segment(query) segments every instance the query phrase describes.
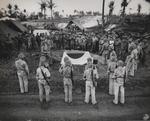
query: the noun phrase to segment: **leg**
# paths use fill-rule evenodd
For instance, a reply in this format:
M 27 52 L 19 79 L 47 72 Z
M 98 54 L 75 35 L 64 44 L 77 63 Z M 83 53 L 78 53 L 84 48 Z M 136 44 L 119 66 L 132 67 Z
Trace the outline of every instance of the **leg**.
M 114 85 L 114 93 L 115 97 L 113 101 L 113 103 L 118 104 L 118 98 L 119 88 L 119 84 L 115 82 Z
M 43 85 L 39 82 L 38 81 L 39 92 L 39 96 L 40 102 L 43 102 L 44 98 L 43 93 L 44 89 L 43 91 Z
M 68 89 L 69 93 L 69 103 L 72 102 L 72 85 L 67 86 L 69 87 L 69 91 Z
M 46 102 L 49 102 L 50 100 L 50 94 L 49 96 L 50 90 L 50 88 L 47 84 L 45 87 L 44 85 L 46 96 Z
M 89 82 L 86 82 L 86 88 L 85 99 L 85 103 L 89 103 L 90 90 Z
M 23 79 L 21 74 L 18 74 L 18 76 L 20 88 L 21 93 L 25 93 L 24 92 Z
M 64 85 L 65 98 L 65 102 L 68 102 L 68 86 L 66 85 Z
M 109 93 L 110 95 L 114 95 L 114 81 L 110 76 L 109 81 Z
M 120 92 L 121 94 L 120 99 L 120 103 L 124 104 L 125 102 L 125 90 L 123 85 L 121 86 L 120 87 Z
M 92 86 L 91 89 L 91 94 L 92 100 L 92 104 L 96 104 L 97 102 L 96 103 L 95 91 L 95 87 Z
M 24 86 L 25 92 L 28 92 L 28 79 L 26 75 L 24 75 L 23 78 Z

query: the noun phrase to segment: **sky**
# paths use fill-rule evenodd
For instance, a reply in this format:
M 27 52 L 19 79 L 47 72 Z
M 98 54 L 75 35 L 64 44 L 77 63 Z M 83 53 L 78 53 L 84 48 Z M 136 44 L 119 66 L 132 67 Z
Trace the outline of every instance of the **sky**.
M 102 1 L 104 0 L 53 0 L 54 3 L 56 3 L 56 8 L 53 10 L 61 12 L 59 13 L 64 15 L 69 14 L 74 14 L 74 11 L 75 9 L 81 11 L 81 10 L 86 11 L 100 11 L 98 12 L 102 13 Z M 17 4 L 21 10 L 26 9 L 28 13 L 35 12 L 35 13 L 40 12 L 40 6 L 39 4 L 41 0 L 0 0 L 0 9 L 3 8 L 7 8 L 7 6 L 10 2 L 12 5 Z M 141 4 L 142 6 L 141 13 L 144 13 L 149 14 L 150 12 L 150 3 L 149 3 L 144 0 L 131 0 L 131 1 L 126 10 L 126 12 L 127 14 L 132 13 L 137 13 L 137 8 L 138 4 Z M 115 2 L 115 6 L 114 11 L 113 13 L 118 15 L 120 12 L 121 8 L 121 4 L 122 0 L 112 0 Z M 108 14 L 109 10 L 108 5 L 111 0 L 105 0 L 105 14 Z M 47 14 L 50 15 L 50 10 L 47 9 Z M 64 13 L 61 11 L 64 10 Z

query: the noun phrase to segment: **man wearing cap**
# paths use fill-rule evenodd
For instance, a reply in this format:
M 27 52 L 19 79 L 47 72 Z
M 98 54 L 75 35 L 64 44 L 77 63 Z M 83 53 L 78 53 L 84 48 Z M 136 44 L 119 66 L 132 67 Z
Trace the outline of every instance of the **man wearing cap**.
M 117 66 L 116 57 L 115 56 L 111 56 L 110 61 L 108 63 L 108 67 L 107 71 L 109 78 L 109 93 L 110 95 L 114 95 L 114 80 L 113 75 L 115 70 Z
M 29 71 L 28 66 L 24 59 L 25 57 L 26 56 L 22 53 L 21 52 L 18 56 L 18 60 L 15 61 L 15 65 L 17 69 L 17 73 L 19 81 L 20 88 L 20 92 L 23 93 L 27 93 L 28 91 L 28 79 Z
M 71 75 L 73 71 L 73 70 L 71 62 L 68 57 L 65 57 L 64 60 L 64 65 L 61 66 L 59 70 L 60 73 L 63 74 L 64 79 L 63 77 L 64 86 L 65 100 L 66 103 L 72 103 L 72 78 L 71 80 L 72 76 L 71 78 L 72 75 Z
M 93 79 L 96 79 L 94 78 L 98 79 L 99 77 L 96 67 L 92 64 L 92 58 L 88 58 L 87 61 L 87 67 L 86 65 L 83 77 L 83 81 L 84 79 L 86 81 L 85 98 L 84 102 L 88 104 L 90 99 L 89 100 L 91 94 L 91 100 L 93 105 L 95 105 L 97 103 L 95 95 L 95 86 L 93 82 Z
M 38 68 L 37 69 L 36 74 L 36 78 L 38 81 L 39 93 L 39 97 L 41 104 L 44 102 L 44 94 L 43 94 L 45 90 L 46 96 L 46 102 L 49 102 L 50 100 L 50 95 L 49 97 L 50 89 L 49 83 L 51 75 L 47 67 L 45 67 L 46 63 L 46 60 L 43 59 L 44 57 L 41 59 L 41 61 Z
M 118 66 L 115 70 L 114 73 L 113 77 L 114 76 L 113 78 L 115 79 L 114 84 L 114 93 L 115 97 L 113 101 L 114 104 L 118 104 L 119 91 L 120 93 L 120 103 L 123 104 L 125 103 L 125 91 L 124 87 L 125 79 L 125 74 L 126 70 L 125 72 L 125 67 L 123 67 L 123 61 L 121 60 L 119 60 L 118 63 L 117 67 Z

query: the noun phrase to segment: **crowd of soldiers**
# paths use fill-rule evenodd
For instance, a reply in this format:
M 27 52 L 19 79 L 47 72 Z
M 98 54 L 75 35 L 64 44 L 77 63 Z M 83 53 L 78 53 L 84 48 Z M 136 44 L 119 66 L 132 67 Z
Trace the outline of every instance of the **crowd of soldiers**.
M 140 63 L 144 64 L 145 49 L 147 40 L 142 38 L 136 38 L 129 34 L 123 34 L 121 35 L 116 32 L 105 33 L 101 36 L 93 32 L 89 34 L 87 33 L 65 34 L 61 30 L 61 34 L 56 32 L 51 32 L 50 35 L 44 34 L 33 36 L 35 35 L 30 35 L 30 41 L 27 41 L 28 49 L 31 46 L 36 46 L 31 41 L 34 37 L 36 42 L 39 49 L 43 53 L 48 53 L 53 49 L 76 49 L 88 51 L 102 55 L 104 59 L 104 64 L 107 64 L 107 71 L 109 78 L 109 94 L 114 96 L 113 104 L 118 104 L 119 100 L 119 91 L 121 94 L 120 101 L 121 105 L 125 103 L 125 91 L 124 86 L 125 82 L 129 76 L 133 76 L 137 70 Z M 40 103 L 43 103 L 44 99 L 44 95 L 43 94 L 45 89 L 46 97 L 46 101 L 49 102 L 50 98 L 50 87 L 49 83 L 51 74 L 48 68 L 48 63 L 46 60 L 47 56 L 43 56 L 40 60 L 39 66 L 36 73 L 36 78 L 38 82 Z M 85 103 L 89 103 L 89 99 L 91 94 L 91 100 L 93 105 L 96 105 L 97 103 L 95 95 L 95 80 L 99 78 L 96 66 L 92 63 L 92 59 L 88 57 L 87 64 L 83 76 L 83 80 L 85 80 Z M 73 70 L 71 62 L 68 58 L 64 59 L 65 64 L 60 67 L 59 72 L 63 74 L 64 78 L 63 80 L 64 84 L 65 102 L 70 104 L 72 101 L 72 82 L 71 75 Z M 28 92 L 28 81 L 27 77 L 29 73 L 29 70 L 27 64 L 24 60 L 24 56 L 21 52 L 18 57 L 18 59 L 15 64 L 16 64 L 17 72 L 19 80 L 21 94 L 22 93 Z
M 65 50 L 63 49 L 72 50 L 81 50 L 88 51 L 92 53 L 97 53 L 95 54 L 102 55 L 105 59 L 105 63 L 109 57 L 112 50 L 114 50 L 115 51 L 118 58 L 119 59 L 125 61 L 130 52 L 132 47 L 130 46 L 136 46 L 140 52 L 140 58 L 143 64 L 144 60 L 144 49 L 146 45 L 147 41 L 146 39 L 140 37 L 143 35 L 135 34 L 133 35 L 129 33 L 119 32 L 121 31 L 112 32 L 108 32 L 101 34 L 102 33 L 86 32 L 77 32 L 75 31 L 71 32 L 60 30 L 62 31 L 50 31 L 49 35 L 45 33 L 38 34 L 38 32 L 36 35 L 29 33 L 23 33 L 14 38 L 15 42 L 16 49 L 20 51 L 24 50 L 26 51 L 33 50 L 37 50 L 43 52 L 48 52 L 52 50 L 61 50 L 59 49 Z

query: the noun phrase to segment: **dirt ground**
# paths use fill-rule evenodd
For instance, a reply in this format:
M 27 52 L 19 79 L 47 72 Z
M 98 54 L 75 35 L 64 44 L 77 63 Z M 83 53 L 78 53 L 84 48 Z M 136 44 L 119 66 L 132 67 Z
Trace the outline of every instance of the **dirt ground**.
M 0 96 L 0 121 L 53 121 L 104 121 L 113 121 L 132 120 L 130 119 L 138 120 L 142 119 L 143 115 L 146 113 L 150 114 L 150 97 L 126 97 L 126 103 L 124 106 L 120 105 L 121 104 L 117 105 L 112 104 L 112 100 L 113 98 L 114 97 L 97 95 L 98 106 L 96 107 L 89 104 L 84 104 L 83 102 L 84 98 L 84 94 L 78 95 L 74 94 L 74 100 L 72 105 L 69 105 L 63 102 L 64 95 L 62 94 L 55 93 L 51 95 L 51 101 L 47 108 L 41 108 L 40 105 L 38 98 L 38 95 L 6 95 Z
M 51 72 L 53 80 L 52 88 L 53 92 L 51 95 L 51 102 L 47 108 L 41 108 L 39 103 L 38 94 L 38 89 L 37 82 L 35 79 L 35 71 L 38 66 L 39 56 L 37 53 L 31 54 L 27 53 L 29 68 L 30 68 L 29 85 L 29 94 L 21 95 L 19 93 L 19 85 L 16 73 L 15 66 L 14 68 L 15 57 L 8 61 L 2 60 L 0 62 L 0 78 L 1 76 L 0 83 L 0 121 L 115 121 L 138 120 L 142 119 L 144 113 L 150 114 L 150 72 L 149 58 L 147 58 L 147 63 L 146 67 L 140 67 L 137 72 L 135 76 L 131 78 L 127 84 L 126 91 L 126 103 L 124 106 L 118 105 L 113 105 L 112 102 L 113 97 L 107 95 L 108 91 L 108 80 L 106 74 L 106 66 L 101 65 L 99 66 L 100 70 L 100 81 L 98 84 L 98 90 L 97 88 L 96 93 L 98 104 L 97 108 L 91 105 L 87 105 L 83 103 L 84 97 L 84 91 L 80 92 L 80 89 L 84 88 L 84 84 L 79 82 L 81 81 L 77 79 L 82 75 L 82 67 L 78 70 L 80 74 L 79 76 L 76 71 L 74 77 L 76 81 L 75 87 L 76 91 L 73 95 L 73 104 L 71 105 L 64 103 L 62 76 L 59 74 L 58 69 L 61 63 L 55 60 L 53 65 L 51 67 Z M 61 54 L 62 56 L 62 52 L 56 51 L 56 55 Z

